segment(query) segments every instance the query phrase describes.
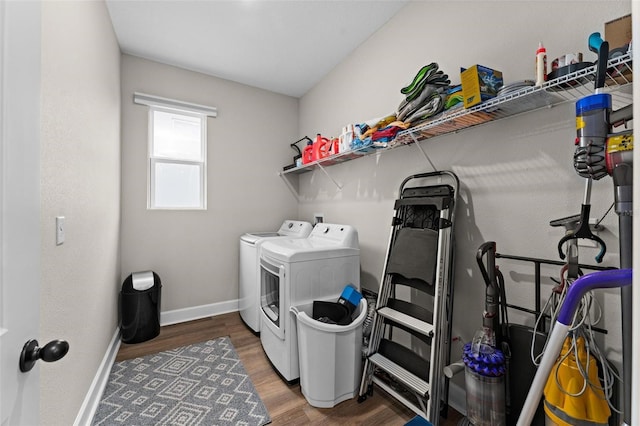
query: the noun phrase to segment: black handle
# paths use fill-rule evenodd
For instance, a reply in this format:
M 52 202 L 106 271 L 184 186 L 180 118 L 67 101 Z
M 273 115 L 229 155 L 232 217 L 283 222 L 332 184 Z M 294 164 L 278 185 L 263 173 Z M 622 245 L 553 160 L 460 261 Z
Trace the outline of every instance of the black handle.
M 597 54 L 598 56 L 595 80 L 595 89 L 597 90 L 604 87 L 609 56 L 609 44 L 601 38 L 600 33 L 592 33 L 589 37 L 588 41 L 589 49 Z
M 482 244 L 479 248 L 476 255 L 477 262 L 480 270 L 484 279 L 486 286 L 489 287 L 495 282 L 495 264 L 496 246 L 496 242 L 490 241 Z M 488 252 L 492 252 L 487 257 L 487 268 L 485 268 L 483 260 L 484 255 Z
M 580 238 L 593 240 L 600 245 L 600 252 L 596 255 L 595 259 L 597 263 L 601 263 L 606 252 L 606 245 L 602 239 L 592 234 L 589 225 L 590 204 L 583 204 L 581 208 L 580 221 L 576 230 L 564 236 L 558 243 L 558 251 L 561 259 L 565 259 L 566 256 L 563 251 L 562 247 L 565 242 L 574 239 L 578 239 Z
M 459 186 L 460 186 L 458 177 L 453 172 L 444 170 L 445 171 L 441 171 L 425 172 L 409 176 L 403 180 L 400 186 L 399 190 L 399 194 L 403 193 L 405 185 L 410 181 L 414 179 L 427 178 L 438 176 L 448 176 L 454 183 L 454 193 L 457 195 L 459 191 Z
M 299 142 L 303 141 L 312 142 L 312 141 L 308 136 L 304 136 L 304 137 L 289 145 L 297 152 L 298 155 L 302 155 L 302 153 L 300 149 L 297 145 Z
M 41 359 L 46 362 L 55 362 L 62 358 L 68 353 L 69 347 L 68 342 L 61 340 L 54 340 L 46 344 L 44 347 L 40 348 L 37 340 L 28 340 L 21 351 L 19 364 L 21 372 L 27 372 L 32 369 L 38 359 Z

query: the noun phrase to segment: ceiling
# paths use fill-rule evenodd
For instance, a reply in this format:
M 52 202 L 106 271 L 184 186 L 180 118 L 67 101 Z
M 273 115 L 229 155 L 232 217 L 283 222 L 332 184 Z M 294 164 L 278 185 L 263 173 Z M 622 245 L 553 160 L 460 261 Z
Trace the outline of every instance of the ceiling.
M 406 4 L 409 0 L 287 0 L 105 0 L 121 50 L 125 53 L 192 70 L 275 92 L 296 97 L 301 97 L 356 48 L 381 27 Z

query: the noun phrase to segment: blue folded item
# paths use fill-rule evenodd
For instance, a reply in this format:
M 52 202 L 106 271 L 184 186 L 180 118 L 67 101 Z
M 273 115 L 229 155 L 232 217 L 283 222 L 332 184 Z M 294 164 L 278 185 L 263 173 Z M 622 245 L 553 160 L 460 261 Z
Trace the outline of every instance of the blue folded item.
M 348 284 L 344 289 L 337 303 L 346 303 L 347 305 L 351 305 L 350 308 L 352 307 L 352 313 L 359 304 L 363 296 L 352 284 Z
M 353 147 L 351 148 L 355 150 L 371 145 L 372 141 L 371 137 L 368 137 L 364 139 L 355 138 L 352 142 L 351 146 Z

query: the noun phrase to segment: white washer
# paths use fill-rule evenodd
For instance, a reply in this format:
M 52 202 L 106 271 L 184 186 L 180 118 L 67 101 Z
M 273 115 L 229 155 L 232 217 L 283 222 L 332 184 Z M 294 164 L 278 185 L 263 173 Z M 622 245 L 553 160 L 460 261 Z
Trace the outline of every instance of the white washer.
M 357 231 L 351 226 L 321 223 L 316 225 L 307 239 L 285 239 L 264 242 L 261 249 L 260 269 L 261 293 L 260 297 L 261 315 L 262 320 L 260 338 L 264 350 L 273 365 L 285 380 L 292 381 L 299 378 L 299 369 L 297 335 L 295 317 L 289 310 L 291 306 L 310 303 L 316 300 L 337 300 L 347 284 L 352 284 L 360 290 L 360 255 Z
M 239 280 L 239 310 L 241 317 L 248 327 L 252 329 L 256 333 L 260 332 L 260 309 L 259 302 L 260 292 L 259 267 L 260 247 L 265 241 L 287 238 L 306 238 L 310 233 L 313 228 L 310 222 L 289 220 L 285 220 L 277 231 L 273 232 L 249 232 L 241 236 L 240 241 Z

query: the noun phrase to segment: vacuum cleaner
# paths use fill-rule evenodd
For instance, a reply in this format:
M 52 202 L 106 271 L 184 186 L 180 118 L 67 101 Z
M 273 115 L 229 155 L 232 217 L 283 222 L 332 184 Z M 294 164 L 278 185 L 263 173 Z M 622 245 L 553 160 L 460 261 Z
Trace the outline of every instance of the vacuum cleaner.
M 632 269 L 627 269 L 601 271 L 586 275 L 579 278 L 571 285 L 549 338 L 544 354 L 519 418 L 516 426 L 529 426 L 531 423 L 545 386 L 560 353 L 571 326 L 572 320 L 583 296 L 589 291 L 600 288 L 626 288 L 631 286 L 632 280 Z
M 593 94 L 583 97 L 576 102 L 576 148 L 574 154 L 574 167 L 579 176 L 586 178 L 586 186 L 580 224 L 577 230 L 560 241 L 558 247 L 563 259 L 561 245 L 569 238 L 590 238 L 588 230 L 589 201 L 592 181 L 611 175 L 613 182 L 615 211 L 618 216 L 619 236 L 620 268 L 629 270 L 632 266 L 633 236 L 632 218 L 633 210 L 633 131 L 612 132 L 613 128 L 633 119 L 633 104 L 617 110 L 612 110 L 612 99 L 610 93 L 604 93 L 605 80 L 608 71 L 609 45 L 597 32 L 590 35 L 588 41 L 589 49 L 598 55 L 598 59 Z M 631 425 L 631 418 L 632 336 L 632 286 L 622 286 L 621 291 L 623 390 L 623 403 L 622 412 L 624 425 Z M 600 254 L 595 258 L 598 262 L 602 259 Z
M 611 95 L 603 92 L 609 57 L 609 44 L 601 38 L 599 33 L 594 33 L 588 38 L 589 49 L 598 54 L 598 61 L 595 80 L 595 93 L 579 99 L 576 104 L 576 148 L 574 154 L 574 168 L 580 176 L 586 178 L 585 193 L 577 227 L 560 240 L 558 247 L 560 258 L 566 258 L 561 247 L 569 240 L 583 238 L 594 240 L 600 247 L 600 253 L 596 257 L 596 262 L 601 262 L 606 249 L 603 241 L 591 234 L 588 223 L 589 219 L 591 182 L 611 175 L 614 184 L 615 208 L 619 221 L 620 270 L 603 271 L 579 277 L 569 288 L 550 336 L 541 362 L 517 423 L 518 426 L 529 426 L 544 390 L 545 396 L 545 414 L 557 424 L 574 424 L 575 420 L 587 421 L 591 424 L 604 424 L 606 419 L 591 415 L 603 402 L 599 392 L 587 392 L 581 395 L 582 410 L 577 404 L 563 404 L 555 390 L 555 380 L 561 381 L 563 375 L 572 376 L 572 372 L 563 369 L 571 364 L 585 366 L 579 338 L 576 341 L 575 359 L 564 365 L 564 358 L 570 359 L 567 344 L 574 316 L 585 294 L 596 288 L 621 288 L 621 300 L 624 385 L 622 415 L 624 425 L 631 425 L 631 352 L 632 250 L 633 134 L 629 131 L 612 134 L 612 129 L 615 125 L 632 119 L 632 104 L 613 112 Z M 590 365 L 586 370 L 585 382 L 598 383 Z M 562 386 L 571 393 L 571 384 Z
M 508 324 L 504 286 L 504 279 L 501 272 L 495 265 L 496 247 L 495 242 L 486 242 L 479 247 L 476 258 L 486 286 L 485 295 L 485 307 L 482 320 L 482 329 L 477 332 L 472 341 L 464 345 L 463 352 L 463 359 L 465 374 L 467 416 L 458 423 L 459 426 L 473 425 L 478 426 L 502 426 L 507 424 L 506 384 L 510 352 L 508 340 Z

